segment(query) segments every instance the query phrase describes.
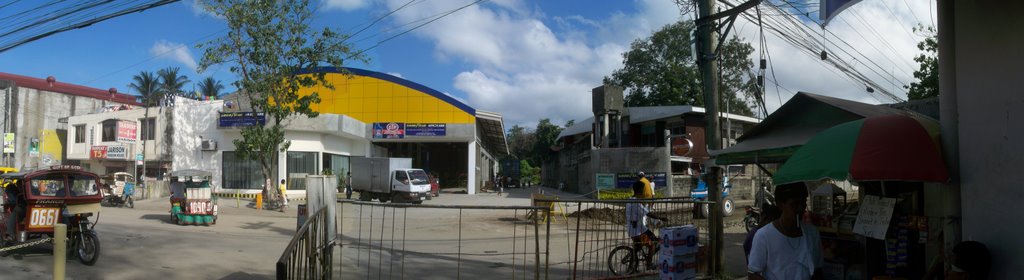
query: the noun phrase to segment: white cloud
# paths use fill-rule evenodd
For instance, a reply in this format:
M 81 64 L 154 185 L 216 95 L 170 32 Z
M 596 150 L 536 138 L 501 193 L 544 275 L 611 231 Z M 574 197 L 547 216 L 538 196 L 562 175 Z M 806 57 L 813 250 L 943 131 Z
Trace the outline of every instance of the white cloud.
M 386 72 L 386 74 L 400 78 L 404 78 L 401 73 L 395 72 Z
M 197 71 L 197 63 L 195 59 L 192 55 L 189 48 L 182 44 L 161 40 L 156 42 L 150 50 L 151 55 L 170 59 L 179 63 L 180 63 L 195 72 Z
M 369 1 L 365 0 L 325 0 L 324 3 L 324 8 L 328 10 L 337 9 L 345 11 L 352 11 L 364 8 L 369 6 Z
M 548 18 L 541 11 L 528 11 L 520 1 L 510 0 L 497 3 L 470 6 L 411 33 L 434 44 L 435 57 L 442 61 L 461 61 L 471 66 L 453 78 L 453 86 L 466 94 L 469 105 L 482 110 L 501 112 L 509 124 L 531 124 L 542 118 L 549 118 L 557 124 L 570 119 L 581 120 L 591 115 L 590 90 L 600 84 L 603 77 L 621 67 L 621 55 L 633 40 L 648 36 L 665 25 L 680 19 L 679 8 L 672 1 L 656 0 L 635 0 L 636 12 L 614 12 L 606 18 L 589 18 L 577 15 L 559 15 Z M 842 58 L 890 91 L 904 92 L 900 85 L 912 82 L 911 72 L 917 67 L 911 58 L 917 54 L 916 44 L 921 38 L 907 34 L 915 16 L 923 21 L 930 19 L 928 3 L 903 4 L 892 1 L 888 9 L 878 1 L 853 5 L 826 28 L 854 47 L 827 36 L 843 48 L 829 45 L 827 49 L 833 58 Z M 776 94 L 774 85 L 768 84 L 767 100 L 769 111 L 773 111 L 799 90 L 864 102 L 879 103 L 880 94 L 870 95 L 865 92 L 865 84 L 850 81 L 832 66 L 826 66 L 812 54 L 795 47 L 766 31 L 767 43 L 776 77 L 781 85 L 788 89 Z M 395 14 L 395 24 L 399 25 L 424 19 L 450 10 L 465 4 L 461 2 L 430 1 L 418 3 L 415 9 L 404 9 Z M 733 31 L 757 49 L 759 40 L 757 24 L 738 20 Z M 407 0 L 389 0 L 386 6 L 390 10 L 401 6 Z M 869 57 L 854 60 L 846 51 L 856 54 L 854 49 Z M 815 26 L 813 36 L 820 40 L 821 29 Z M 756 66 L 759 53 L 756 49 L 752 56 Z M 870 71 L 867 65 L 885 70 Z M 872 24 L 872 31 L 860 21 Z M 545 22 L 546 18 L 555 25 L 550 27 Z
M 665 13 L 656 13 L 656 17 L 643 14 L 622 14 L 610 19 L 592 19 L 570 15 L 554 20 L 559 24 L 557 33 L 544 23 L 545 15 L 538 11 L 529 11 L 521 1 L 509 0 L 483 5 L 471 6 L 412 32 L 434 44 L 436 57 L 440 60 L 455 60 L 468 63 L 474 69 L 467 69 L 453 78 L 454 88 L 467 94 L 468 105 L 483 110 L 501 112 L 509 125 L 534 123 L 540 118 L 549 118 L 557 124 L 570 119 L 582 119 L 590 115 L 590 90 L 601 83 L 603 77 L 621 66 L 621 56 L 635 36 L 619 36 L 623 34 L 649 34 L 653 29 L 676 20 L 675 16 L 664 17 Z M 460 2 L 440 3 L 436 1 L 419 3 L 415 9 L 403 9 L 395 15 L 397 24 L 407 23 L 448 11 L 465 4 Z M 676 11 L 676 6 L 669 1 L 646 0 L 639 2 L 649 11 Z M 596 27 L 607 36 L 591 39 L 583 33 Z M 607 27 L 622 22 L 637 22 L 638 27 L 625 28 Z M 401 0 L 388 1 L 388 9 L 395 9 L 407 1 Z
M 224 18 L 211 12 L 207 10 L 205 5 L 204 0 L 191 0 L 189 1 L 183 1 L 184 4 L 187 5 L 195 16 L 205 16 L 214 18 L 223 19 Z
M 934 15 L 934 8 L 926 1 L 895 2 L 891 1 L 864 1 L 848 8 L 831 21 L 824 31 L 814 23 L 805 23 L 814 31 L 811 37 L 805 36 L 800 37 L 821 41 L 823 37 L 828 40 L 825 47 L 831 60 L 842 59 L 887 90 L 904 99 L 906 90 L 901 86 L 915 81 L 911 73 L 919 68 L 912 58 L 920 53 L 915 44 L 924 38 L 912 33 L 912 27 L 920 24 L 929 25 Z M 814 48 L 813 55 L 784 41 L 777 35 L 765 29 L 767 45 L 779 83 L 790 91 L 780 88 L 777 94 L 775 86 L 767 81 L 766 103 L 770 112 L 776 109 L 798 91 L 803 91 L 874 104 L 894 102 L 881 95 L 878 88 L 873 94 L 866 92 L 867 85 L 858 81 L 853 81 L 833 66 L 828 66 L 816 56 L 822 47 Z M 759 34 L 756 23 L 738 19 L 735 31 L 755 48 L 752 59 L 757 60 Z M 813 19 L 817 20 L 817 14 L 812 14 Z M 767 79 L 772 79 L 770 72 Z M 766 11 L 762 5 L 762 12 Z

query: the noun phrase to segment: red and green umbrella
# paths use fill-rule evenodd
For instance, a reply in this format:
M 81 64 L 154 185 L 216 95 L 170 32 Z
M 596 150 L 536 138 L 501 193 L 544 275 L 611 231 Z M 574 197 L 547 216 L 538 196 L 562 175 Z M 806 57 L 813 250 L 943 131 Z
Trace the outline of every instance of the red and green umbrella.
M 813 181 L 828 178 L 838 180 L 861 181 L 904 181 L 943 182 L 948 181 L 948 174 L 942 157 L 939 127 L 935 121 L 924 117 L 899 115 L 889 115 L 861 119 L 841 124 L 825 130 L 817 134 L 790 157 L 774 175 L 773 179 L 776 185 L 804 181 Z

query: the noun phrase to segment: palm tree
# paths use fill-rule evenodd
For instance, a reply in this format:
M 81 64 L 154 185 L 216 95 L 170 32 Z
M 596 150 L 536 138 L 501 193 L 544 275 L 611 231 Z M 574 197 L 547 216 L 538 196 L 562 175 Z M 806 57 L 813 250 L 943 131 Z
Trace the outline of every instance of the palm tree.
M 161 89 L 166 96 L 183 96 L 185 84 L 191 82 L 188 77 L 183 75 L 179 76 L 179 72 L 180 68 L 176 67 L 168 67 L 158 71 L 157 74 L 160 78 Z
M 162 98 L 162 92 L 160 89 L 160 83 L 157 76 L 151 72 L 143 71 L 133 77 L 133 83 L 128 86 L 135 90 L 140 94 L 140 98 L 145 108 L 145 115 L 142 126 L 144 128 L 139 138 L 145 139 L 148 134 L 156 128 L 150 126 L 149 117 L 149 108 L 159 103 Z M 142 175 L 138 178 L 144 178 L 146 169 L 145 161 L 143 161 Z M 146 140 L 141 140 L 143 144 L 143 154 L 146 150 Z
M 211 96 L 215 97 L 219 95 L 221 90 L 225 87 L 217 80 L 212 77 L 207 77 L 201 81 L 199 85 L 199 91 L 202 96 Z

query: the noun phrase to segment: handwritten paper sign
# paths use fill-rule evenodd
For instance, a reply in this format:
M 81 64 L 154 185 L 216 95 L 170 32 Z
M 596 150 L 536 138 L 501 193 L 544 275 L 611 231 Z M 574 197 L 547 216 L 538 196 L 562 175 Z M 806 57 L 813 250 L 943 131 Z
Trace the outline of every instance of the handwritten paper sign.
M 861 202 L 860 210 L 857 217 L 853 232 L 864 236 L 880 240 L 884 240 L 893 212 L 896 202 L 896 198 L 885 198 L 874 196 L 866 195 Z

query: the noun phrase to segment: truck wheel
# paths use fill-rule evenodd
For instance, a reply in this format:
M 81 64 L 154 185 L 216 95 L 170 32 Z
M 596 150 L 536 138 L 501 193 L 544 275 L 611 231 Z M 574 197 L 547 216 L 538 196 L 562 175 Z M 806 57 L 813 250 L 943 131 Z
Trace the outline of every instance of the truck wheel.
M 372 194 L 373 193 L 364 192 L 360 192 L 359 195 L 359 200 L 362 201 L 370 201 L 373 199 Z
M 734 211 L 734 203 L 732 199 L 725 199 L 722 204 L 723 208 L 723 217 L 728 217 L 733 215 Z
M 385 195 L 378 195 L 377 197 L 380 202 L 384 203 L 389 201 L 393 198 Z

